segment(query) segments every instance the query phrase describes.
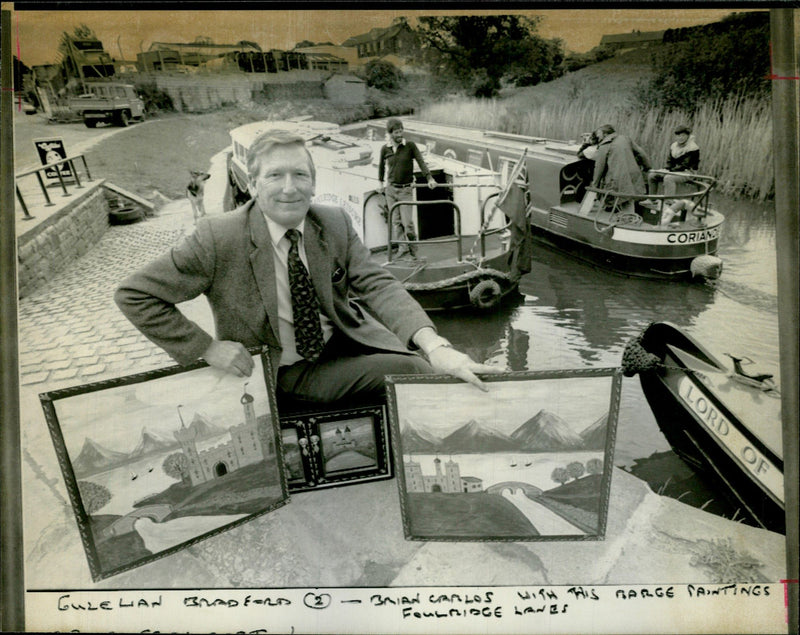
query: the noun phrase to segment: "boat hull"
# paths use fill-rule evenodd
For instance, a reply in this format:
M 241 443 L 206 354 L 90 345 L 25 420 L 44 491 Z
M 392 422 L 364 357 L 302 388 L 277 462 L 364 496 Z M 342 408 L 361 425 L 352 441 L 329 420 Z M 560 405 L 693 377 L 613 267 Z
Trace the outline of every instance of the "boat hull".
M 685 357 L 675 356 L 669 346 L 689 353 L 710 369 L 717 367 L 722 375 L 726 370 L 720 361 L 689 337 L 667 323 L 657 323 L 649 327 L 641 340 L 644 349 L 659 358 L 668 368 L 640 373 L 641 386 L 661 430 L 675 452 L 688 464 L 708 475 L 729 502 L 766 529 L 785 534 L 785 513 L 783 501 L 783 464 L 781 456 L 768 447 L 752 430 L 748 422 L 742 421 L 714 389 L 714 382 L 708 379 L 714 372 L 694 372 L 684 366 Z M 779 428 L 780 420 L 771 423 Z
M 686 231 L 661 232 L 653 237 L 665 244 L 648 244 L 647 240 L 656 233 L 617 228 L 604 234 L 597 231 L 590 220 L 572 218 L 566 214 L 561 214 L 555 222 L 549 213 L 547 221 L 536 221 L 535 217 L 531 228 L 536 241 L 560 252 L 603 269 L 631 276 L 652 279 L 693 279 L 692 263 L 697 257 L 705 255 L 716 255 L 718 249 L 719 231 L 716 227 L 708 229 L 698 228 L 696 232 Z M 690 243 L 688 236 L 695 240 L 702 231 L 702 241 Z M 557 222 L 565 226 L 557 230 L 552 225 Z M 685 244 L 678 244 L 677 240 L 683 240 Z

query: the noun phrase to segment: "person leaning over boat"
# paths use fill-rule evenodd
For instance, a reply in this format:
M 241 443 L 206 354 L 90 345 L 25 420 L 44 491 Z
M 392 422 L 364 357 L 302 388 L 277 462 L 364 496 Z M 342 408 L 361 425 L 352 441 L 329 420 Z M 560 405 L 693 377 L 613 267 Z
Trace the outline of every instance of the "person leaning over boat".
M 592 187 L 613 191 L 623 194 L 646 195 L 646 188 L 642 170 L 648 170 L 651 166 L 650 160 L 641 148 L 627 136 L 617 133 L 611 125 L 606 124 L 594 132 L 598 140 L 598 151 L 594 158 L 595 165 L 592 183 Z M 624 211 L 633 211 L 633 202 L 621 195 L 617 201 L 618 207 Z
M 429 188 L 433 189 L 437 186 L 418 148 L 414 142 L 403 139 L 403 123 L 398 118 L 390 118 L 387 123 L 389 142 L 381 148 L 378 172 L 379 179 L 384 188 L 387 206 L 390 211 L 397 201 L 413 200 L 413 162 L 416 160 L 420 170 L 427 179 Z M 401 205 L 393 216 L 391 229 L 393 240 L 417 240 L 413 221 L 412 205 Z M 408 255 L 415 256 L 417 251 L 414 245 L 401 245 L 397 257 Z
M 700 150 L 688 126 L 679 126 L 674 130 L 675 140 L 670 146 L 665 167 L 667 172 L 676 172 L 681 174 L 666 174 L 658 170 L 649 170 L 648 175 L 648 181 L 651 195 L 656 193 L 657 183 L 663 180 L 663 194 L 668 197 L 675 197 L 677 190 L 677 185 L 688 181 L 699 168 Z
M 314 205 L 315 167 L 302 137 L 281 130 L 265 132 L 253 142 L 248 161 L 249 189 L 254 199 L 226 214 L 199 219 L 194 232 L 165 254 L 122 281 L 114 296 L 121 311 L 139 330 L 181 364 L 190 364 L 202 358 L 211 366 L 239 376 L 250 376 L 254 361 L 246 348 L 269 344 L 277 391 L 301 400 L 326 403 L 354 398 L 384 395 L 385 374 L 444 372 L 486 389 L 474 372 L 500 372 L 499 368 L 476 363 L 437 334 L 430 319 L 397 279 L 370 258 L 370 253 L 357 236 L 345 211 L 338 207 Z M 175 305 L 203 294 L 207 297 L 215 319 L 216 339 L 184 316 Z

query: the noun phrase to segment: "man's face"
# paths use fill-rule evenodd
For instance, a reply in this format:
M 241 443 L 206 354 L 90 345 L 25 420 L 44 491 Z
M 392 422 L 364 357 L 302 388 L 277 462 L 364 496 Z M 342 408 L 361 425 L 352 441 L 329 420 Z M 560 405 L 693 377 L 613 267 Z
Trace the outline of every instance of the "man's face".
M 304 149 L 296 145 L 280 145 L 272 148 L 262 159 L 259 176 L 251 183 L 252 192 L 258 206 L 271 220 L 286 228 L 296 228 L 307 214 L 314 192 L 314 181 L 308 156 Z
M 390 133 L 391 138 L 394 143 L 399 143 L 402 141 L 404 132 L 402 126 L 397 128 L 393 129 Z
M 688 141 L 689 137 L 689 133 L 680 133 L 675 135 L 675 139 L 679 145 L 685 145 Z

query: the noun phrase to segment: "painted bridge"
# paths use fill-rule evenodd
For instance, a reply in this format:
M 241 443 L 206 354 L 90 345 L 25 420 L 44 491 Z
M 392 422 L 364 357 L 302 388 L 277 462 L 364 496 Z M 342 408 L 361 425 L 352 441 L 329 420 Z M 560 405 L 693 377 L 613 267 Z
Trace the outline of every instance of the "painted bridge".
M 106 539 L 135 531 L 134 524 L 137 519 L 142 518 L 149 518 L 156 522 L 162 522 L 172 511 L 172 506 L 169 504 L 155 504 L 135 509 L 124 516 L 116 520 L 102 531 L 102 538 Z

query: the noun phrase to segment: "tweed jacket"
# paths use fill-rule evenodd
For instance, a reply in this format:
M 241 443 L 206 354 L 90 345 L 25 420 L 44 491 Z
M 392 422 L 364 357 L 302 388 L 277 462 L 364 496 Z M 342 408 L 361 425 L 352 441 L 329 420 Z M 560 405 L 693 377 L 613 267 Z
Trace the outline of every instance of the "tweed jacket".
M 248 347 L 269 344 L 273 372 L 277 372 L 281 351 L 278 324 L 278 307 L 272 244 L 267 224 L 259 208 L 250 201 L 230 213 L 200 219 L 194 232 L 168 252 L 124 280 L 115 293 L 115 301 L 127 318 L 144 334 L 180 364 L 188 364 L 198 360 L 212 341 L 212 336 L 177 310 L 176 305 L 205 293 L 213 313 L 217 339 L 237 341 Z M 357 236 L 345 212 L 339 207 L 312 205 L 306 217 L 304 242 L 310 275 L 323 312 L 342 333 L 356 342 L 383 351 L 408 353 L 412 335 L 420 328 L 434 325 L 398 280 L 371 259 L 369 251 Z

